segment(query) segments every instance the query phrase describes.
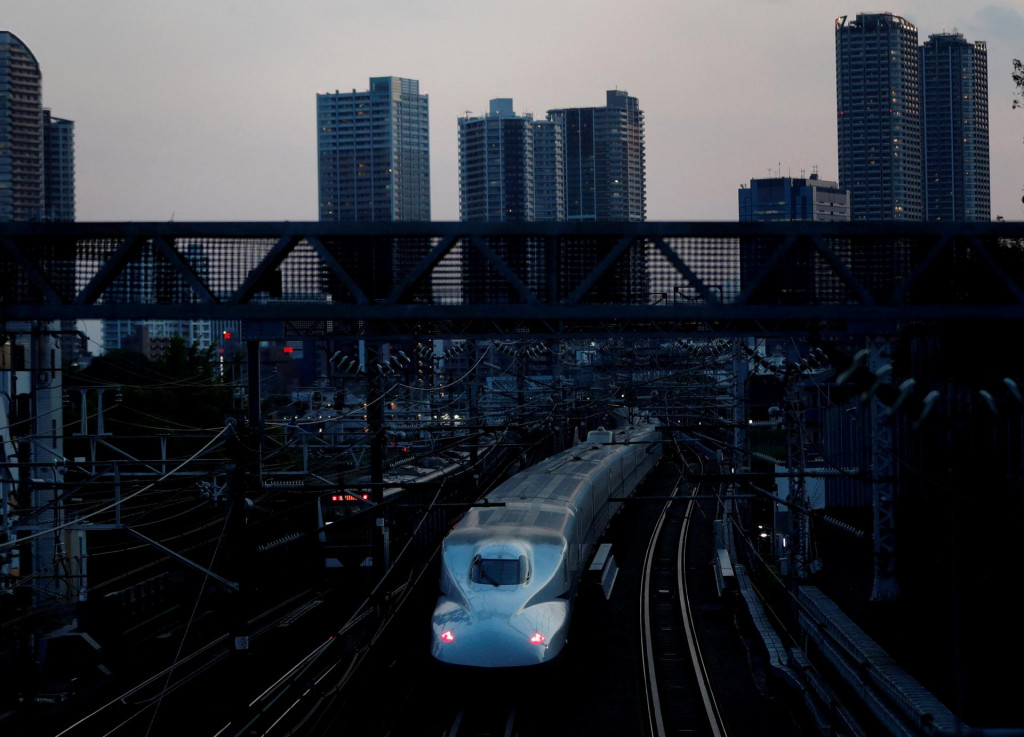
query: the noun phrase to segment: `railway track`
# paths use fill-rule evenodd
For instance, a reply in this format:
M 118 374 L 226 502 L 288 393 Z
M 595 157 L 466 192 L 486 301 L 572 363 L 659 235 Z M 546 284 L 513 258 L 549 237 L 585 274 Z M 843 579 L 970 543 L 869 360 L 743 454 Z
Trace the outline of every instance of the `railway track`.
M 493 709 L 477 706 L 476 707 L 460 708 L 454 716 L 450 726 L 444 733 L 442 737 L 513 737 L 518 734 L 516 720 L 517 716 L 515 708 L 503 708 Z
M 228 722 L 258 705 L 259 701 L 316 656 L 332 639 L 328 623 L 330 618 L 326 609 L 331 598 L 326 590 L 309 588 L 266 608 L 248 621 L 248 629 L 252 655 L 234 650 L 230 633 L 219 634 L 187 648 L 168 665 L 137 669 L 134 676 L 123 675 L 90 701 L 92 705 L 75 713 L 71 711 L 26 723 L 21 733 L 56 737 L 141 735 L 215 734 L 217 723 Z M 260 685 L 260 678 L 272 686 Z M 330 633 L 319 638 L 317 632 Z
M 655 737 L 673 734 L 688 734 L 724 737 L 728 734 L 719 709 L 694 623 L 687 579 L 688 560 L 687 545 L 692 520 L 700 511 L 696 500 L 692 498 L 685 501 L 666 501 L 657 519 L 644 560 L 640 605 L 641 634 L 649 733 Z M 668 496 L 677 497 L 683 489 L 681 476 Z M 696 457 L 692 463 L 701 463 Z
M 313 637 L 311 622 L 327 609 L 312 590 L 265 614 L 251 627 L 256 650 L 260 639 L 307 631 L 277 659 L 275 676 L 260 674 L 262 685 L 245 688 L 245 703 L 232 710 L 222 703 L 213 718 L 194 722 L 187 733 L 213 736 L 354 734 L 371 735 L 435 735 L 439 737 L 531 737 L 588 733 L 635 737 L 687 734 L 702 735 L 751 734 L 728 729 L 715 700 L 715 663 L 701 654 L 694 610 L 707 609 L 706 590 L 692 601 L 687 573 L 709 577 L 708 558 L 686 554 L 693 531 L 708 527 L 712 501 L 653 501 L 667 494 L 689 498 L 693 490 L 682 486 L 682 473 L 666 464 L 655 484 L 612 523 L 620 574 L 613 597 L 606 600 L 596 587 L 583 592 L 578 610 L 581 625 L 573 632 L 566 659 L 554 677 L 527 674 L 526 688 L 509 678 L 496 687 L 452 681 L 429 659 L 425 639 L 437 571 L 425 575 L 421 586 L 410 585 L 409 603 L 396 606 L 396 621 L 358 646 L 340 646 L 336 621 L 329 637 Z M 224 682 L 203 673 L 202 660 L 211 673 L 229 657 L 227 637 L 210 643 L 208 654 L 196 657 L 195 676 L 188 676 L 184 662 L 176 675 L 158 674 L 111 699 L 107 710 L 79 723 L 61 735 L 181 734 L 182 730 L 152 718 L 156 691 L 166 691 L 161 713 L 181 717 L 191 689 L 224 687 Z
M 590 588 L 578 604 L 579 628 L 571 635 L 565 661 L 555 673 L 508 673 L 495 677 L 485 671 L 465 680 L 450 678 L 450 670 L 439 671 L 413 654 L 424 649 L 424 633 L 411 626 L 411 634 L 387 657 L 395 659 L 378 682 L 387 684 L 387 712 L 368 722 L 352 713 L 334 725 L 344 732 L 371 735 L 436 735 L 440 737 L 533 737 L 575 734 L 615 734 L 619 737 L 683 734 L 725 736 L 727 732 L 715 706 L 714 691 L 697 643 L 698 636 L 691 620 L 684 571 L 705 561 L 691 561 L 685 554 L 689 524 L 700 516 L 700 501 L 662 503 L 660 512 L 653 513 L 654 502 L 640 499 L 624 518 L 618 536 L 631 538 L 614 544 L 623 566 L 612 601 Z M 683 497 L 692 491 L 683 486 L 680 474 L 663 473 L 651 496 L 664 497 L 666 486 Z M 627 645 L 622 637 L 607 637 L 610 627 L 618 634 L 633 632 L 638 636 Z M 348 708 L 354 711 L 369 695 L 347 698 Z M 642 662 L 645 676 L 634 678 L 630 663 Z M 640 541 L 637 554 L 632 553 L 633 541 Z M 635 533 L 642 528 L 649 532 L 642 538 Z

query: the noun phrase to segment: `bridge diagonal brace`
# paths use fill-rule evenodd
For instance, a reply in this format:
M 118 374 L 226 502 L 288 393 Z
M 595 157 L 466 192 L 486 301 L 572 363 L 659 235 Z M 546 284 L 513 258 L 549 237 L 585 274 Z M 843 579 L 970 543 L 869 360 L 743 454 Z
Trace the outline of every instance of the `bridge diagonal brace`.
M 625 252 L 635 243 L 642 242 L 642 240 L 633 235 L 624 235 L 618 242 L 577 287 L 566 300 L 566 304 L 579 304 L 580 300 L 593 289 L 599 279 L 604 276 Z
M 48 304 L 61 305 L 62 300 L 57 292 L 32 260 L 27 257 L 11 238 L 4 236 L 0 240 L 0 247 L 11 255 L 21 268 L 25 271 L 29 278 L 39 289 Z
M 779 246 L 773 251 L 771 255 L 764 263 L 759 265 L 756 275 L 744 286 L 743 290 L 736 300 L 737 304 L 747 304 L 750 297 L 758 292 L 762 284 L 782 260 L 785 255 L 791 251 L 796 239 L 795 235 L 790 234 L 786 236 Z
M 964 236 L 981 258 L 990 268 L 994 277 L 998 279 L 1011 293 L 1016 299 L 1018 304 L 1024 304 L 1024 292 L 1009 276 L 1006 270 L 1002 268 L 992 255 L 991 250 L 979 240 L 977 236 L 972 235 Z
M 500 274 L 523 298 L 527 304 L 535 305 L 539 302 L 537 297 L 499 255 L 481 238 L 474 234 L 469 236 L 470 242 Z
M 461 238 L 457 233 L 444 238 L 427 253 L 416 266 L 394 290 L 389 296 L 389 302 L 397 304 L 401 302 L 409 292 L 413 290 L 422 280 L 430 274 L 432 269 L 451 251 Z
M 652 238 L 653 243 L 664 256 L 689 283 L 693 285 L 705 300 L 714 304 L 720 304 L 721 300 L 716 296 L 712 290 L 666 242 L 662 236 Z
M 130 258 L 138 249 L 140 242 L 144 240 L 140 235 L 128 235 L 117 249 L 97 271 L 86 286 L 75 298 L 72 304 L 77 305 L 89 305 L 94 304 L 121 273 L 123 273 Z
M 833 249 L 827 246 L 819 236 L 810 235 L 806 237 L 825 261 L 830 265 L 835 275 L 858 296 L 862 305 L 875 305 L 875 299 L 841 259 L 837 257 Z
M 356 283 L 340 263 L 318 237 L 307 235 L 306 240 L 310 244 L 333 275 L 340 280 L 355 298 L 356 304 L 363 305 L 371 304 L 363 291 Z
M 247 304 L 258 290 L 259 286 L 267 275 L 276 270 L 303 236 L 285 234 L 280 237 L 275 245 L 267 254 L 256 267 L 251 270 L 243 282 L 227 302 L 233 304 Z
M 186 281 L 199 298 L 201 303 L 208 304 L 216 303 L 217 299 L 211 292 L 189 263 L 176 248 L 173 248 L 163 236 L 156 236 L 153 240 L 154 247 L 167 258 L 177 271 Z

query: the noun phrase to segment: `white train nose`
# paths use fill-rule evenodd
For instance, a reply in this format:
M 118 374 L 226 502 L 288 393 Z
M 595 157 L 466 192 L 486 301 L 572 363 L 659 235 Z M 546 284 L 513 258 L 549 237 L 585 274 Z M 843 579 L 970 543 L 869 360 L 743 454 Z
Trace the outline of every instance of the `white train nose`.
M 463 609 L 460 613 L 441 605 L 434 613 L 431 653 L 436 660 L 456 665 L 470 665 L 487 668 L 505 668 L 535 665 L 549 661 L 558 655 L 565 643 L 568 607 L 564 602 L 548 602 L 510 616 L 468 617 Z

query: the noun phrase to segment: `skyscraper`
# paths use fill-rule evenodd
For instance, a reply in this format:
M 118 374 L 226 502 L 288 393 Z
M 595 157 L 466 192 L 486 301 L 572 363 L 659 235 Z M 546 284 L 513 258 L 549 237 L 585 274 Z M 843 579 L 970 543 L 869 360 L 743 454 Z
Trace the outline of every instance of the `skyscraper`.
M 74 121 L 53 117 L 49 109 L 43 109 L 44 166 L 44 219 L 53 221 L 70 222 L 75 220 L 75 172 L 74 149 Z
M 603 107 L 549 109 L 548 119 L 560 126 L 564 156 L 565 220 L 572 222 L 623 221 L 643 221 L 646 217 L 644 118 L 637 99 L 620 90 L 609 90 Z M 615 301 L 643 304 L 648 301 L 650 294 L 646 255 L 641 248 L 632 248 L 626 258 L 619 259 L 608 273 L 600 279 L 585 300 L 594 302 Z M 614 246 L 614 238 L 582 237 L 565 243 L 565 257 L 558 271 L 557 294 L 567 296 L 605 258 Z
M 459 158 L 460 218 L 464 221 L 521 222 L 564 219 L 563 165 L 560 124 L 550 121 L 535 121 L 531 114 L 516 115 L 512 98 L 491 99 L 488 114 L 472 117 L 468 115 L 458 120 Z M 464 248 L 461 252 L 463 302 L 474 303 L 507 297 L 510 302 L 519 298 L 516 292 L 477 248 Z M 487 247 L 497 252 L 528 286 L 540 291 L 545 270 L 546 252 L 541 239 L 504 237 L 486 239 Z
M 516 115 L 511 98 L 491 99 L 488 115 L 459 118 L 459 136 L 460 218 L 465 221 L 511 221 L 564 220 L 564 164 L 561 126 L 554 122 L 534 120 L 531 114 Z
M 489 113 L 483 116 L 458 118 L 459 154 L 460 217 L 464 221 L 533 221 L 535 213 L 533 122 L 531 114 L 515 115 L 511 98 L 499 98 L 490 100 Z
M 551 121 L 536 121 L 531 114 L 515 115 L 511 99 L 502 97 L 490 100 L 489 111 L 485 116 L 459 118 L 459 210 L 461 219 L 498 222 L 565 219 L 564 161 L 561 126 Z
M 548 119 L 560 123 L 563 133 L 565 157 L 566 218 L 570 221 L 644 221 L 646 216 L 644 118 L 637 99 L 620 90 L 611 90 L 606 92 L 606 107 L 572 108 L 549 110 Z
M 44 206 L 43 138 L 42 82 L 39 64 L 29 48 L 13 33 L 0 30 L 0 221 L 22 221 L 40 219 Z
M 852 22 L 844 15 L 835 22 L 839 185 L 852 191 L 852 220 L 920 220 L 923 215 L 922 180 L 921 107 L 919 72 L 918 30 L 914 25 L 902 17 L 887 12 L 878 14 L 858 14 Z
M 987 48 L 984 42 L 969 42 L 959 33 L 932 34 L 920 49 L 920 64 L 924 158 L 924 216 L 925 220 L 986 221 L 991 218 L 987 66 Z
M 563 133 L 561 126 L 550 120 L 534 120 L 532 124 L 533 132 L 533 166 L 535 199 L 534 206 L 534 221 L 566 221 L 565 196 L 565 167 Z
M 411 221 L 430 220 L 430 193 L 428 95 L 420 94 L 418 80 L 393 77 L 371 78 L 368 92 L 322 93 L 317 95 L 319 202 L 319 218 L 323 221 Z

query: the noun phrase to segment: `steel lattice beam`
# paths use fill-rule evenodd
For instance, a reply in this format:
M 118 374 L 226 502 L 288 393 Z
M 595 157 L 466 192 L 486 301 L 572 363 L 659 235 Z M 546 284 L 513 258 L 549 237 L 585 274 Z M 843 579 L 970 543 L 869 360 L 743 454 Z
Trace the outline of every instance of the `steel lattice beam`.
M 321 325 L 325 334 L 366 335 L 367 323 L 384 334 L 457 332 L 467 335 L 522 334 L 680 333 L 706 330 L 746 334 L 807 329 L 851 331 L 859 324 L 894 325 L 907 320 L 1022 319 L 1024 313 L 1024 223 L 743 223 L 715 222 L 588 223 L 167 223 L 0 223 L 0 321 L 72 319 L 207 319 Z

